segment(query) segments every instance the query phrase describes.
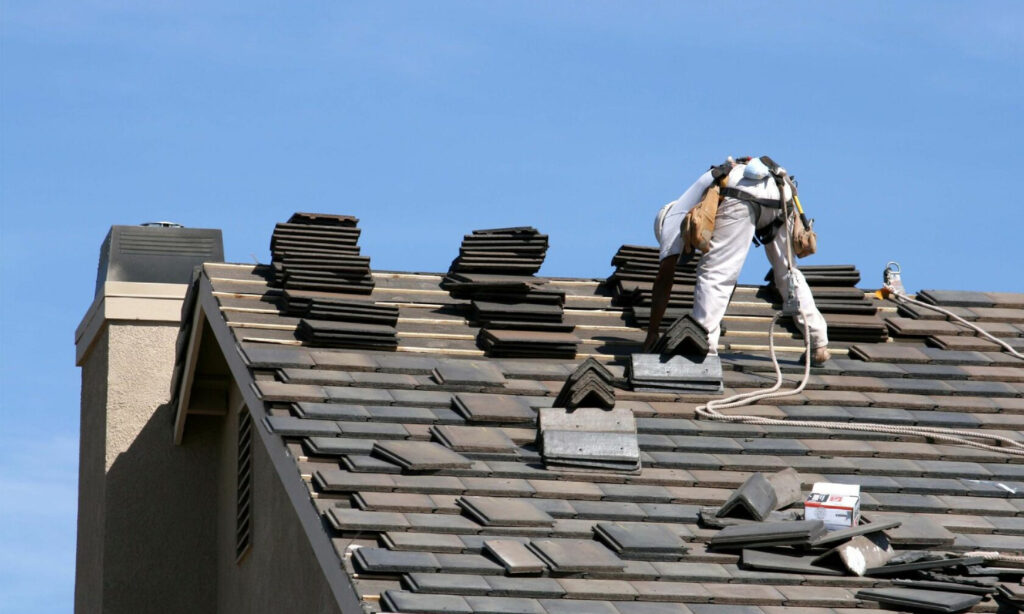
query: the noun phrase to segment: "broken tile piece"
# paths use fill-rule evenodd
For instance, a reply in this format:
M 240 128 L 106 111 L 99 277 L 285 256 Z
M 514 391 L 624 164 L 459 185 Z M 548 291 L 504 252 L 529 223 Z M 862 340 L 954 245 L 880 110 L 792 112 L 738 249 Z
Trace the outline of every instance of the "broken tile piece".
M 776 508 L 777 499 L 771 484 L 762 473 L 758 472 L 751 475 L 730 497 L 719 509 L 716 514 L 719 518 L 733 516 L 762 521 Z
M 818 562 L 819 555 L 813 554 L 805 554 L 801 551 L 789 548 L 750 549 L 744 548 L 742 552 L 742 564 L 752 569 L 816 575 L 840 576 L 846 573 L 841 569 Z
M 764 522 L 730 526 L 723 529 L 712 537 L 708 544 L 717 548 L 754 548 L 764 546 L 803 544 L 808 544 L 822 536 L 826 531 L 824 522 L 820 520 L 805 520 L 789 522 Z

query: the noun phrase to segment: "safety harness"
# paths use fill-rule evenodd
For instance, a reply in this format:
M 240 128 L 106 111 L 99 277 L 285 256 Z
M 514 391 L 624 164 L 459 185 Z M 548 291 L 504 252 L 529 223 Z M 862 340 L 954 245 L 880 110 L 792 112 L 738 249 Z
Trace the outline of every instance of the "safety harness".
M 799 217 L 799 222 L 794 220 L 793 235 L 797 257 L 803 257 L 816 251 L 816 237 L 813 232 L 813 220 L 808 220 L 799 201 L 797 184 L 777 163 L 768 156 L 762 156 L 758 159 L 766 166 L 778 189 L 779 196 L 777 200 L 757 197 L 740 188 L 732 187 L 724 187 L 720 189 L 720 195 L 750 203 L 757 208 L 756 217 L 760 218 L 761 208 L 779 209 L 783 211 L 796 211 Z M 756 230 L 753 243 L 758 246 L 771 242 L 786 222 L 781 214 L 766 226 Z M 712 169 L 713 174 L 728 165 L 728 173 L 734 165 L 728 162 Z M 791 200 L 784 200 L 785 187 L 788 183 L 792 194 Z M 752 158 L 746 157 L 736 161 L 744 164 L 749 163 Z
M 726 186 L 728 176 L 737 164 L 749 164 L 753 158 L 747 157 L 736 159 L 730 158 L 721 164 L 710 168 L 712 183 L 702 196 L 701 201 L 688 212 L 683 221 L 681 228 L 684 246 L 680 258 L 680 263 L 688 260 L 697 252 L 706 253 L 709 249 L 719 205 L 727 197 L 747 202 L 757 208 L 755 219 L 760 218 L 762 208 L 779 209 L 781 213 L 768 225 L 756 230 L 752 242 L 758 246 L 771 242 L 780 228 L 786 225 L 785 216 L 796 212 L 800 217 L 792 220 L 791 228 L 795 254 L 801 258 L 816 252 L 816 236 L 812 228 L 813 221 L 806 218 L 798 197 L 796 184 L 781 167 L 768 156 L 762 156 L 758 159 L 765 165 L 776 184 L 780 196 L 777 200 L 758 197 L 740 188 Z M 785 185 L 789 185 L 792 197 L 785 201 Z

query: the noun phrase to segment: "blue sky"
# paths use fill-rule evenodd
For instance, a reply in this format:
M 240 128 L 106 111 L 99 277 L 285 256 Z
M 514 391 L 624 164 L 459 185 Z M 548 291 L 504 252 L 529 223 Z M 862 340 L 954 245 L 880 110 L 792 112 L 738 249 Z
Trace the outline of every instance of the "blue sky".
M 0 98 L 0 413 L 0 613 L 69 612 L 73 597 L 79 384 L 72 332 L 92 300 L 99 246 L 109 226 L 159 220 L 223 229 L 228 261 L 267 261 L 271 227 L 297 210 L 354 214 L 361 218 L 363 251 L 377 268 L 443 272 L 456 254 L 461 235 L 475 228 L 527 224 L 550 234 L 551 247 L 541 274 L 604 277 L 620 244 L 653 244 L 652 219 L 660 205 L 678 196 L 700 172 L 729 155 L 770 154 L 798 177 L 805 207 L 817 221 L 820 251 L 807 264 L 857 264 L 867 287 L 876 286 L 887 259 L 901 261 L 908 290 L 933 288 L 1023 291 L 1020 211 L 1015 183 L 1024 128 L 1024 5 L 1018 2 L 906 2 L 646 3 L 572 2 L 243 3 L 8 0 L 2 12 Z M 768 268 L 763 255 L 753 251 L 740 281 L 756 283 Z

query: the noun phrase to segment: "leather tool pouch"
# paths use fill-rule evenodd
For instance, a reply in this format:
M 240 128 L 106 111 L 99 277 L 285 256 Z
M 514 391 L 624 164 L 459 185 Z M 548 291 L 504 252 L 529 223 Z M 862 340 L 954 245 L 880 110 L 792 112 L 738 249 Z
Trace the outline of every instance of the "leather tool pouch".
M 683 253 L 692 253 L 696 250 L 706 254 L 709 250 L 715 224 L 715 220 L 721 199 L 719 182 L 714 182 L 706 191 L 701 201 L 686 214 L 682 223 Z
M 796 214 L 794 218 L 792 226 L 792 238 L 794 254 L 799 258 L 803 258 L 816 252 L 817 240 L 815 231 L 813 229 L 813 220 L 808 220 L 805 225 L 805 216 Z

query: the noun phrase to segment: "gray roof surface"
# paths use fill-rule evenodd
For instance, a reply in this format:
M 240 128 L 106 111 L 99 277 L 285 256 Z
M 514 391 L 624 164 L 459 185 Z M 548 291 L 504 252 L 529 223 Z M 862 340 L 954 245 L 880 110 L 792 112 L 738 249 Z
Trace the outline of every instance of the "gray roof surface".
M 566 292 L 564 319 L 581 340 L 575 360 L 486 357 L 476 344 L 477 330 L 464 315 L 469 301 L 450 297 L 437 274 L 373 272 L 373 301 L 399 307 L 397 352 L 307 347 L 295 337 L 298 319 L 282 315 L 261 266 L 207 263 L 203 275 L 220 311 L 207 316 L 230 329 L 236 347 L 221 349 L 243 355 L 251 385 L 264 407 L 250 408 L 294 462 L 294 480 L 304 482 L 309 504 L 325 522 L 318 538 L 331 545 L 368 611 L 569 614 L 660 614 L 799 611 L 829 613 L 878 606 L 855 597 L 859 588 L 891 586 L 888 579 L 753 571 L 739 568 L 736 552 L 710 552 L 705 545 L 717 531 L 697 524 L 699 507 L 721 505 L 752 472 L 797 468 L 806 491 L 817 480 L 861 483 L 863 515 L 873 521 L 901 519 L 904 525 L 888 532 L 896 549 L 925 544 L 936 550 L 959 552 L 981 549 L 1024 553 L 1024 458 L 927 441 L 915 436 L 793 426 L 762 426 L 696 420 L 694 406 L 712 397 L 616 390 L 617 406 L 634 410 L 644 468 L 641 474 L 547 471 L 536 448 L 536 409 L 550 406 L 574 366 L 593 355 L 621 376 L 625 355 L 638 350 L 645 331 L 629 324 L 600 279 L 551 279 L 545 287 Z M 834 343 L 834 360 L 813 372 L 804 393 L 743 410 L 760 416 L 986 429 L 1019 440 L 1024 436 L 1024 364 L 981 339 L 949 330 L 948 322 L 878 303 L 880 317 L 893 319 L 888 343 Z M 726 394 L 771 386 L 774 377 L 765 346 L 772 306 L 757 287 L 739 287 L 726 317 L 721 349 Z M 653 524 L 681 538 L 686 550 L 659 560 L 640 560 L 612 552 L 595 538 L 594 526 L 609 522 Z M 937 302 L 958 305 L 959 311 L 1024 346 L 1024 295 L 968 293 L 937 293 Z M 790 386 L 799 379 L 802 341 L 780 325 L 776 339 Z M 971 611 L 996 611 L 990 599 Z

